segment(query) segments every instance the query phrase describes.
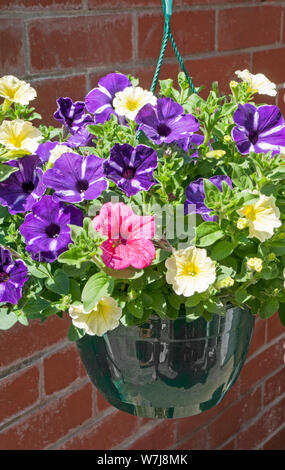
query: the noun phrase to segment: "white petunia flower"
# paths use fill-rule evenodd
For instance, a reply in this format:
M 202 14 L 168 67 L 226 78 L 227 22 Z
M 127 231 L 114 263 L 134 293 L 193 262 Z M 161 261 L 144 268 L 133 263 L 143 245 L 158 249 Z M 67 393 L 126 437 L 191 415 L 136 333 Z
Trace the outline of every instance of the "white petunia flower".
M 27 105 L 31 101 L 37 96 L 36 90 L 27 83 L 11 75 L 7 75 L 0 78 L 0 96 L 4 98 L 10 102 L 14 102 L 23 105 Z
M 239 215 L 246 218 L 248 222 L 249 232 L 249 238 L 255 237 L 262 242 L 272 237 L 275 229 L 281 226 L 280 216 L 280 212 L 278 208 L 275 204 L 275 198 L 272 196 L 266 196 L 262 194 L 259 199 L 255 203 L 246 205 L 236 212 L 239 214 Z
M 130 120 L 134 120 L 138 112 L 144 105 L 149 104 L 155 105 L 157 101 L 156 97 L 155 97 L 151 91 L 145 90 L 140 87 L 128 87 L 121 91 L 116 93 L 113 102 L 113 106 L 116 113 L 120 116 L 124 116 Z
M 0 143 L 7 147 L 8 149 L 15 150 L 27 151 L 27 153 L 31 153 L 35 152 L 39 144 L 39 142 L 42 138 L 42 133 L 29 122 L 17 119 L 12 121 L 4 120 L 0 127 Z
M 91 311 L 85 311 L 82 304 L 76 305 L 71 305 L 69 309 L 69 314 L 72 319 L 72 323 L 77 327 L 84 330 L 85 333 L 94 336 L 94 335 L 101 336 L 108 331 L 115 329 L 119 324 L 119 320 L 122 314 L 122 309 L 118 306 L 117 301 L 110 297 L 102 297 L 100 300 Z
M 173 289 L 177 295 L 183 295 L 187 297 L 191 296 L 196 292 L 200 293 L 207 290 L 209 286 L 215 281 L 216 277 L 215 266 L 212 260 L 207 255 L 206 250 L 191 246 L 183 250 L 179 250 L 173 253 L 171 257 L 167 259 L 165 264 L 167 269 L 166 276 L 166 281 L 173 286 Z
M 236 75 L 242 80 L 247 82 L 249 84 L 250 88 L 253 93 L 265 94 L 271 96 L 276 96 L 277 94 L 276 85 L 272 82 L 263 74 L 259 73 L 255 75 L 251 73 L 246 69 L 242 71 L 235 71 Z

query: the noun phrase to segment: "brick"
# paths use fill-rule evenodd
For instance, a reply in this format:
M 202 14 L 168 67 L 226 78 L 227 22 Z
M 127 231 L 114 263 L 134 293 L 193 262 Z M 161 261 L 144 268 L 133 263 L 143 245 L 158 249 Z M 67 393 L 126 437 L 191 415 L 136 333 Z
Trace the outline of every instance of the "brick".
M 104 8 L 111 8 L 115 9 L 125 7 L 145 7 L 146 5 L 146 4 L 145 0 L 88 0 L 88 7 L 89 9 Z M 161 0 L 148 0 L 147 7 L 160 6 L 161 6 Z
M 261 408 L 261 387 L 230 407 L 226 410 L 209 425 L 210 437 L 210 449 L 214 450 L 221 445 L 240 429 L 242 425 L 257 415 L 257 414 Z
M 285 80 L 284 71 L 284 65 L 283 67 L 280 65 L 285 63 L 285 48 L 273 49 L 255 52 L 253 54 L 253 73 L 262 73 L 266 75 L 270 80 L 277 84 L 283 84 Z
M 278 43 L 280 38 L 281 16 L 281 7 L 267 5 L 262 6 L 245 7 L 230 9 L 226 9 L 219 12 L 219 22 L 218 47 L 220 51 L 232 50 Z M 274 25 L 274 27 L 269 27 L 269 25 Z
M 205 90 L 201 91 L 201 96 L 205 97 L 208 96 L 209 90 L 211 87 L 213 81 L 218 81 L 221 94 L 222 93 L 230 93 L 229 82 L 235 78 L 235 71 L 241 69 L 249 68 L 250 64 L 250 54 L 235 54 L 233 55 L 221 56 L 204 59 L 187 60 L 185 63 L 186 68 L 193 81 L 195 86 L 205 85 Z
M 187 439 L 182 443 L 178 445 L 175 449 L 180 450 L 205 450 L 207 447 L 207 430 L 205 429 L 201 429 L 195 433 Z
M 12 364 L 18 361 L 22 361 L 26 358 L 40 352 L 44 349 L 66 338 L 68 327 L 70 323 L 70 319 L 66 316 L 62 319 L 56 316 L 53 316 L 48 318 L 44 324 L 40 324 L 40 320 L 32 320 L 27 328 L 18 323 L 10 330 L 0 332 L 0 367 L 4 367 Z
M 118 63 L 131 59 L 132 55 L 131 45 L 132 43 L 132 21 L 130 15 L 120 14 L 122 15 L 82 16 L 63 18 L 42 19 L 31 21 L 29 27 L 29 32 L 31 63 L 31 68 L 32 72 L 64 69 L 97 66 L 101 64 Z
M 181 55 L 185 55 L 202 52 L 212 51 L 214 48 L 215 26 L 215 15 L 214 11 L 202 10 L 204 11 L 185 11 L 174 13 L 171 22 L 174 39 Z M 157 58 L 159 55 L 163 30 L 163 16 L 160 14 L 145 14 L 138 17 L 138 40 L 139 58 L 144 59 Z M 175 54 L 169 42 L 165 54 L 166 57 L 174 57 Z
M 237 438 L 237 450 L 252 450 L 258 447 L 260 443 L 270 435 L 277 428 L 281 425 L 284 420 L 284 399 L 277 403 L 277 404 L 266 411 L 263 414 L 258 420 L 244 431 L 239 434 Z
M 285 450 L 285 425 L 280 431 L 275 434 L 274 435 L 274 436 L 265 443 L 263 447 L 265 451 L 266 450 Z
M 37 366 L 33 366 L 19 372 L 15 373 L 0 381 L 0 423 L 22 412 L 37 403 L 39 399 L 39 370 Z
M 266 405 L 273 401 L 279 396 L 285 393 L 285 365 L 280 371 L 265 382 L 264 389 L 264 404 Z
M 249 350 L 248 355 L 249 356 L 256 352 L 259 349 L 265 344 L 266 322 L 266 321 L 257 318 L 255 322 L 254 331 Z
M 70 394 L 48 404 L 32 414 L 22 421 L 4 430 L 0 436 L 0 448 L 7 450 L 41 450 L 54 443 L 68 432 L 87 421 L 92 415 L 92 387 L 90 383 L 80 389 Z
M 235 450 L 236 448 L 236 441 L 237 440 L 233 439 L 226 444 L 219 448 L 219 450 Z
M 101 393 L 97 390 L 96 392 L 97 404 L 97 410 L 99 413 L 111 407 L 113 405 L 111 405 L 106 401 Z
M 38 95 L 36 99 L 33 103 L 37 111 L 42 115 L 43 121 L 46 125 L 49 124 L 59 127 L 62 125 L 53 118 L 54 113 L 57 108 L 56 100 L 60 97 L 68 96 L 75 101 L 84 100 L 86 93 L 86 76 L 81 75 L 62 78 L 48 79 L 30 82 L 36 90 Z
M 75 345 L 72 344 L 44 359 L 44 387 L 46 395 L 50 395 L 65 388 L 84 376 L 85 374 L 84 368 Z
M 271 341 L 275 338 L 282 335 L 284 336 L 285 334 L 285 329 L 283 325 L 281 324 L 278 313 L 277 312 L 274 316 L 270 317 L 267 321 L 267 342 Z M 281 106 L 278 100 L 278 104 L 281 110 Z M 281 95 L 285 93 L 283 89 Z M 285 104 L 283 101 L 284 104 L 283 107 L 285 111 Z M 285 115 L 285 113 L 282 114 Z
M 127 447 L 130 450 L 162 450 L 167 449 L 172 446 L 175 442 L 176 420 L 167 420 L 159 424 L 152 429 L 148 430 L 145 434 L 140 437 Z
M 23 25 L 21 20 L 8 18 L 10 19 L 0 19 L 0 65 L 1 63 L 0 72 L 0 76 L 12 74 L 23 75 L 25 70 L 24 57 L 23 32 Z
M 48 9 L 77 9 L 82 7 L 82 0 L 1 0 L 1 5 L 0 10 L 21 10 L 25 9 L 34 10 L 38 10 L 47 8 Z
M 240 390 L 242 394 L 246 393 L 249 389 L 259 381 L 271 373 L 276 369 L 280 367 L 283 363 L 284 350 L 283 347 L 284 339 L 279 341 L 267 349 L 248 361 L 244 366 L 241 372 L 240 379 Z
M 139 422 L 138 418 L 129 414 L 121 412 L 116 412 L 99 421 L 89 429 L 78 434 L 78 435 L 64 443 L 60 448 L 64 450 L 107 450 L 114 447 L 123 441 L 129 436 L 133 434 L 137 431 Z
M 183 6 L 192 5 L 202 5 L 200 6 L 208 5 L 209 3 L 210 6 L 222 4 L 236 3 L 237 1 L 237 0 L 180 0 L 180 4 Z M 238 0 L 238 2 L 239 3 L 247 2 L 250 0 Z M 265 0 L 261 0 L 263 1 Z

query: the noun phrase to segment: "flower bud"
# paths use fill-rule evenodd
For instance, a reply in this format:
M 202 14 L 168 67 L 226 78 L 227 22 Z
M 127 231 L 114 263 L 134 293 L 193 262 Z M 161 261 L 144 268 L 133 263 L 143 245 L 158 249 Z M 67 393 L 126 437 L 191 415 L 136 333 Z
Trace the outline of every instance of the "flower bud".
M 259 272 L 262 270 L 263 266 L 262 260 L 259 258 L 255 257 L 253 258 L 249 258 L 247 262 L 247 267 L 254 271 Z
M 245 229 L 248 225 L 248 220 L 245 218 L 239 218 L 237 222 L 237 227 L 240 231 L 241 230 Z

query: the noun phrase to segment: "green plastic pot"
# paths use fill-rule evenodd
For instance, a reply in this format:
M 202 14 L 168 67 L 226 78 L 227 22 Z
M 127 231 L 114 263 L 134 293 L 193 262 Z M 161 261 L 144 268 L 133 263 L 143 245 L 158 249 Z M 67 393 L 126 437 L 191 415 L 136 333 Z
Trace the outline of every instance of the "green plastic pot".
M 175 320 L 153 317 L 144 324 L 127 328 L 121 325 L 114 330 L 107 333 L 102 337 L 86 335 L 77 342 L 82 361 L 91 380 L 109 403 L 120 410 L 142 417 L 155 418 L 179 418 L 198 414 L 211 408 L 220 402 L 238 378 L 248 352 L 254 326 L 254 317 L 248 308 L 229 307 L 225 316 L 214 315 L 212 321 L 208 322 L 202 318 L 189 322 L 182 315 Z

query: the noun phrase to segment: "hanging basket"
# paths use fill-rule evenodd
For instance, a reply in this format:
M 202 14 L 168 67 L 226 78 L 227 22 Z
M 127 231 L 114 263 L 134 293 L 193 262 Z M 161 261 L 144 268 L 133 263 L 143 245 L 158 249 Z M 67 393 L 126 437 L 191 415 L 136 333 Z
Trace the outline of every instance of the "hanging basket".
M 127 328 L 120 326 L 102 337 L 85 335 L 77 344 L 82 361 L 91 380 L 110 404 L 123 411 L 139 416 L 151 418 L 180 418 L 198 414 L 211 408 L 219 403 L 235 382 L 238 377 L 247 355 L 254 326 L 254 317 L 248 308 L 229 307 L 225 317 L 214 315 L 212 321 L 208 322 L 202 318 L 189 322 L 183 315 L 174 320 L 154 317 L 142 325 Z

